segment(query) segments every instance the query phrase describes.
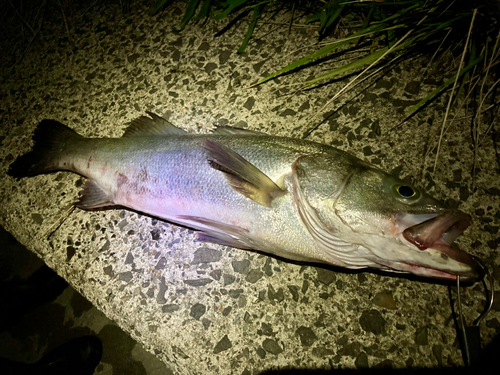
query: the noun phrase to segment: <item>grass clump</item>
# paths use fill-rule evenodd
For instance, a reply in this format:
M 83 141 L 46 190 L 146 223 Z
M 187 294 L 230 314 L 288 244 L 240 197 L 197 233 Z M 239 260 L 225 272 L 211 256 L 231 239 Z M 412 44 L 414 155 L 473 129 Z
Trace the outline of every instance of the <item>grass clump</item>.
M 365 0 L 292 1 L 271 0 L 190 0 L 181 25 L 181 30 L 190 22 L 211 19 L 219 21 L 232 16 L 231 21 L 222 31 L 228 30 L 236 21 L 246 17 L 250 18 L 246 35 L 237 52 L 243 53 L 262 15 L 266 12 L 268 20 L 280 12 L 288 15 L 291 25 L 298 19 L 306 25 L 316 25 L 319 38 L 315 51 L 296 60 L 257 82 L 252 86 L 263 84 L 281 75 L 290 74 L 337 57 L 348 52 L 356 56 L 317 76 L 296 84 L 300 90 L 325 84 L 331 81 L 354 76 L 337 94 L 333 96 L 323 109 L 351 89 L 370 78 L 381 77 L 399 63 L 411 60 L 418 56 L 428 56 L 430 66 L 445 54 L 453 56 L 456 69 L 434 90 L 426 95 L 416 104 L 406 109 L 407 118 L 421 110 L 439 96 L 450 91 L 449 98 L 437 145 L 435 167 L 444 133 L 449 126 L 448 118 L 452 108 L 456 111 L 468 103 L 472 103 L 472 136 L 476 156 L 478 147 L 492 129 L 499 107 L 495 100 L 498 83 L 498 64 L 500 60 L 500 28 L 499 24 L 500 4 L 497 0 Z M 156 0 L 156 11 L 172 4 L 173 0 Z M 481 126 L 485 122 L 490 125 Z

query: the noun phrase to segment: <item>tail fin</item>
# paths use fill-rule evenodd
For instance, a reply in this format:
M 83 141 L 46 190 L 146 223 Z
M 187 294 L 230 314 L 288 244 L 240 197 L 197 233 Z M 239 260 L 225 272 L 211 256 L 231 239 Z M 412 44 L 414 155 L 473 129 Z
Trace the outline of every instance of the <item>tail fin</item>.
M 39 124 L 35 131 L 33 138 L 34 144 L 32 151 L 19 157 L 10 165 L 8 173 L 11 176 L 17 178 L 28 177 L 61 169 L 60 166 L 60 159 L 66 155 L 71 146 L 71 141 L 82 137 L 74 131 L 56 120 L 42 120 Z

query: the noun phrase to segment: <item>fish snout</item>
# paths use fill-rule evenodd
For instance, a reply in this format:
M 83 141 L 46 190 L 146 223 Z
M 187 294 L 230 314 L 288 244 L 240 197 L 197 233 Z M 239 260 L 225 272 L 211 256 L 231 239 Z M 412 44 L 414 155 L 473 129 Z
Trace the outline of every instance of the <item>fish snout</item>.
M 453 276 L 459 276 L 468 281 L 476 281 L 484 278 L 484 271 L 482 266 L 478 260 L 466 252 L 460 249 L 454 242 L 470 225 L 472 221 L 471 216 L 459 210 L 451 209 L 447 209 L 436 214 L 414 215 L 408 214 L 400 216 L 395 216 L 397 221 L 402 225 L 410 223 L 402 232 L 403 237 L 410 243 L 422 251 L 429 249 L 438 251 L 443 259 L 450 259 L 454 261 L 451 269 L 441 270 Z

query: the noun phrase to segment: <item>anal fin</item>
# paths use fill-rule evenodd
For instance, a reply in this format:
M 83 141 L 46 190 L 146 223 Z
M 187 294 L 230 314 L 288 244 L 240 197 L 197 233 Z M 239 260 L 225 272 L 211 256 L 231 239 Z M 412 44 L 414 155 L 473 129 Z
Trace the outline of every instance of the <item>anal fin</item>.
M 196 234 L 200 241 L 214 243 L 242 249 L 255 249 L 251 241 L 247 235 L 247 231 L 245 229 L 235 226 L 204 218 L 193 216 L 182 215 L 177 217 L 184 224 L 200 231 Z
M 272 201 L 277 197 L 284 195 L 286 191 L 282 189 L 266 175 L 251 163 L 245 159 L 240 155 L 222 144 L 212 141 L 206 139 L 204 146 L 208 155 L 208 161 L 211 167 L 224 173 L 229 185 L 237 192 L 265 207 L 271 207 Z
M 111 201 L 108 196 L 96 182 L 92 180 L 87 180 L 84 185 L 83 189 L 80 193 L 80 197 L 79 201 L 75 203 L 75 206 L 82 209 L 95 209 L 117 205 Z
M 204 242 L 213 243 L 236 248 L 248 250 L 253 249 L 245 244 L 245 243 L 235 239 L 233 237 L 219 233 L 216 234 L 212 233 L 202 232 L 198 232 L 197 237 L 199 241 Z

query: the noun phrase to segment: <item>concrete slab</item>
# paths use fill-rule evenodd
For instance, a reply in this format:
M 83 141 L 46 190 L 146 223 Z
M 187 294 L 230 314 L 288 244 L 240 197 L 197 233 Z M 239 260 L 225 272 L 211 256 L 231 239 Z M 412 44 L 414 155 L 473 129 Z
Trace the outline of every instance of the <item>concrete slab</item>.
M 366 272 L 342 272 L 323 267 L 296 264 L 242 250 L 198 242 L 193 231 L 123 209 L 86 212 L 77 209 L 48 240 L 42 235 L 77 196 L 84 180 L 71 173 L 58 173 L 16 181 L 5 174 L 12 160 L 29 150 L 31 135 L 38 122 L 49 117 L 65 123 L 82 135 L 94 137 L 120 137 L 128 122 L 149 110 L 158 113 L 189 132 L 209 132 L 219 125 L 231 125 L 299 138 L 310 131 L 327 112 L 336 111 L 332 117 L 312 132 L 308 139 L 336 146 L 388 170 L 410 178 L 433 194 L 472 215 L 475 222 L 459 242 L 463 249 L 486 260 L 499 281 L 498 224 L 500 201 L 498 162 L 494 152 L 498 140 L 486 135 L 479 151 L 479 169 L 473 184 L 470 173 L 473 155 L 468 124 L 456 122 L 446 134 L 436 172 L 432 174 L 432 156 L 424 157 L 426 150 L 436 142 L 444 107 L 440 101 L 409 122 L 396 128 L 404 116 L 403 110 L 440 80 L 439 71 L 422 81 L 423 60 L 414 61 L 387 75 L 364 91 L 359 90 L 331 107 L 321 108 L 343 83 L 296 93 L 293 85 L 312 74 L 309 69 L 250 90 L 248 86 L 301 55 L 294 50 L 317 42 L 310 29 L 281 27 L 271 22 L 261 27 L 243 55 L 235 54 L 245 32 L 245 24 L 214 39 L 221 26 L 212 22 L 175 32 L 183 13 L 178 7 L 151 18 L 149 8 L 138 5 L 132 14 L 124 17 L 116 5 L 104 5 L 72 19 L 69 39 L 60 25 L 51 23 L 11 73 L 2 76 L 0 175 L 0 224 L 56 271 L 107 316 L 168 365 L 175 374 L 255 374 L 270 369 L 297 368 L 427 367 L 463 365 L 451 317 L 447 286 Z M 465 315 L 468 322 L 477 317 L 484 299 L 481 286 L 474 286 L 463 295 Z M 483 340 L 488 343 L 500 327 L 498 305 L 482 327 Z

